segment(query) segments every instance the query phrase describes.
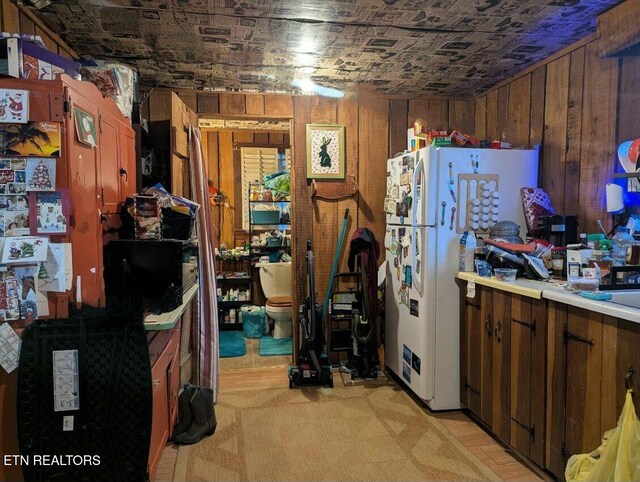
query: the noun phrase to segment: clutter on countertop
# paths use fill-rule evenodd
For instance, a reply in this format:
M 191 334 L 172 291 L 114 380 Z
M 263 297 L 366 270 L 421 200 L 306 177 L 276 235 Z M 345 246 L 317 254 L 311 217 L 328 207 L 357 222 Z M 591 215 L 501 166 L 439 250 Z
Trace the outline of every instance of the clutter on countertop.
M 501 239 L 513 243 L 518 244 L 522 244 L 524 243 L 523 239 L 519 236 L 521 227 L 518 224 L 511 221 L 506 220 L 495 223 L 490 229 L 490 239 Z
M 517 269 L 507 268 L 494 268 L 494 272 L 496 280 L 500 281 L 511 282 L 516 280 L 517 273 Z

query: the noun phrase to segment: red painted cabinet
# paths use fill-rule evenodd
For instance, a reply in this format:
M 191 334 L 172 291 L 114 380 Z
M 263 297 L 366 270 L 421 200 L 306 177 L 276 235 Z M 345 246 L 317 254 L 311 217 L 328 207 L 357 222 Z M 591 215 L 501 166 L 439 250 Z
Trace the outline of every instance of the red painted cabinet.
M 0 79 L 0 87 L 30 90 L 30 120 L 62 122 L 63 127 L 61 156 L 57 160 L 56 188 L 66 188 L 70 191 L 72 203 L 70 224 L 72 229 L 69 237 L 53 241 L 70 241 L 73 245 L 73 289 L 67 296 L 76 301 L 76 285 L 80 282 L 81 302 L 94 306 L 104 306 L 104 289 L 102 271 L 103 232 L 110 228 L 119 226 L 118 209 L 124 198 L 136 191 L 136 172 L 135 135 L 128 119 L 124 117 L 114 102 L 104 98 L 95 86 L 88 82 L 80 82 L 63 75 L 57 80 L 49 81 L 14 79 Z M 75 126 L 74 110 L 75 106 L 91 114 L 95 122 L 98 147 L 92 147 L 78 141 Z M 57 306 L 65 307 L 65 303 L 51 300 L 51 309 L 55 310 Z M 52 315 L 61 316 L 65 314 L 53 311 Z

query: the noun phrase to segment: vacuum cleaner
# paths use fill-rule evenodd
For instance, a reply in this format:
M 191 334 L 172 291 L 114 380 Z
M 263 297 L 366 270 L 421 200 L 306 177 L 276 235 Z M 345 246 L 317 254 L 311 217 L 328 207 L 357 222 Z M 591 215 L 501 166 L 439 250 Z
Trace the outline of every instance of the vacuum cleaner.
M 333 373 L 327 354 L 323 353 L 325 344 L 323 323 L 322 308 L 316 304 L 315 294 L 314 261 L 311 240 L 307 241 L 307 295 L 305 302 L 300 308 L 299 314 L 300 322 L 300 337 L 301 343 L 298 356 L 297 365 L 289 367 L 289 388 L 298 388 L 308 386 L 314 386 L 333 387 Z

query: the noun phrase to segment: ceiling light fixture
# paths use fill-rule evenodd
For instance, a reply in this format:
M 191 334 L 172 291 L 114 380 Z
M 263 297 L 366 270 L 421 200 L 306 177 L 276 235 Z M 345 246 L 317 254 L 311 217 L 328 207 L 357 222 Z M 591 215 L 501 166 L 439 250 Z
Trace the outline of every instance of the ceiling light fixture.
M 316 85 L 309 79 L 294 79 L 292 83 L 293 86 L 297 87 L 304 92 L 314 92 Z
M 291 82 L 293 86 L 299 88 L 302 92 L 309 93 L 314 93 L 321 96 L 336 98 L 341 98 L 345 96 L 344 92 L 338 89 L 327 87 L 322 86 L 315 83 L 309 79 L 295 79 Z
M 308 37 L 303 37 L 298 47 L 295 51 L 301 53 L 315 53 L 317 50 L 317 46 L 314 38 Z

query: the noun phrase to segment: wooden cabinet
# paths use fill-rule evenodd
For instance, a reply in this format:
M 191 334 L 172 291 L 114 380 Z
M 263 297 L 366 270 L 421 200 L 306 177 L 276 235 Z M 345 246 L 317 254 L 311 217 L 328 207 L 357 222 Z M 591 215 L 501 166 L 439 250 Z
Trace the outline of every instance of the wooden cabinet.
M 540 465 L 544 464 L 544 447 L 545 419 L 544 404 L 546 385 L 546 305 L 545 300 L 539 300 L 518 295 L 511 295 L 511 337 L 510 344 L 511 348 L 510 371 L 511 378 L 510 391 L 510 444 L 521 453 Z
M 502 440 L 508 441 L 510 432 L 510 405 L 511 395 L 510 391 L 511 381 L 511 328 L 511 296 L 504 291 L 492 290 L 493 304 L 493 314 L 492 318 L 493 330 L 492 355 L 492 403 L 491 428 Z
M 546 302 L 477 285 L 475 298 L 463 300 L 464 309 L 460 327 L 465 336 L 461 337 L 462 369 L 461 386 L 463 390 L 462 403 L 502 440 L 515 448 L 522 454 L 543 465 L 544 457 L 545 414 L 544 409 L 546 354 Z
M 161 456 L 167 441 L 173 430 L 177 415 L 177 396 L 179 388 L 179 377 L 176 381 L 179 352 L 180 323 L 174 329 L 162 332 L 157 332 L 150 343 L 150 354 L 152 365 L 153 405 L 152 425 L 148 467 L 150 481 L 154 479 Z
M 549 391 L 547 399 L 548 427 L 548 448 L 545 462 L 548 470 L 562 480 L 567 460 L 571 455 L 590 452 L 600 445 L 602 434 L 615 426 L 623 405 L 626 391 L 625 376 L 631 367 L 640 367 L 640 325 L 583 309 L 549 301 Z
M 27 89 L 30 93 L 30 121 L 62 122 L 61 156 L 56 160 L 56 188 L 68 189 L 71 196 L 70 236 L 52 236 L 55 242 L 70 241 L 73 245 L 73 287 L 70 293 L 51 295 L 50 306 L 51 316 L 66 317 L 68 301 L 71 293 L 75 294 L 79 279 L 81 287 L 81 302 L 93 306 L 103 306 L 105 301 L 102 271 L 102 261 L 103 231 L 111 227 L 117 227 L 119 220 L 117 214 L 120 204 L 126 196 L 135 191 L 136 167 L 135 136 L 129 120 L 125 118 L 112 100 L 104 98 L 98 89 L 91 83 L 76 81 L 64 74 L 55 80 L 0 79 L 0 86 L 6 88 Z M 74 110 L 77 107 L 92 115 L 95 122 L 97 134 L 97 148 L 79 142 L 76 133 Z M 121 175 L 121 169 L 126 171 L 127 175 Z
M 465 298 L 463 301 L 464 305 L 464 321 L 461 329 L 465 334 L 466 345 L 460 350 L 464 355 L 463 375 L 461 378 L 462 384 L 464 405 L 472 412 L 480 418 L 481 412 L 481 335 L 482 331 L 481 326 L 481 312 L 480 297 L 477 292 L 474 299 Z
M 465 298 L 466 286 L 461 282 L 461 404 L 502 441 L 533 462 L 559 479 L 563 479 L 566 462 L 571 455 L 591 452 L 600 445 L 602 434 L 616 425 L 626 394 L 625 377 L 631 368 L 640 369 L 640 324 L 615 318 L 566 304 L 523 296 L 492 288 L 477 285 L 475 298 Z M 640 376 L 633 376 L 630 383 L 637 393 L 640 389 Z

